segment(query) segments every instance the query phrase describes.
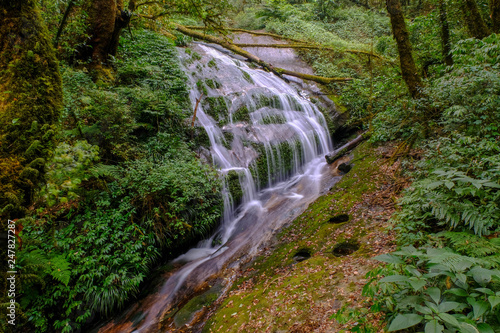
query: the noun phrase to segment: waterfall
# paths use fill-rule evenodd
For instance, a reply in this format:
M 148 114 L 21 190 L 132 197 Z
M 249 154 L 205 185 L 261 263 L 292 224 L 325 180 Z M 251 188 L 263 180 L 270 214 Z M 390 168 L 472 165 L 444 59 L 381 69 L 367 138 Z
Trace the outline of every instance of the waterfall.
M 184 61 L 191 88 L 190 99 L 193 106 L 197 105 L 197 119 L 208 135 L 212 161 L 223 177 L 224 213 L 220 228 L 211 238 L 200 243 L 198 247 L 179 257 L 178 261 L 192 261 L 218 250 L 220 246 L 229 240 L 238 222 L 235 203 L 239 203 L 239 210 L 244 210 L 251 206 L 260 204 L 258 192 L 264 189 L 271 189 L 295 175 L 299 174 L 308 163 L 331 150 L 331 141 L 324 116 L 308 98 L 306 92 L 298 90 L 274 74 L 255 69 L 209 46 L 199 44 L 199 49 L 203 54 L 198 61 L 190 61 L 189 57 Z M 230 188 L 229 183 L 237 175 L 239 197 L 235 197 L 234 189 Z M 199 58 L 198 53 L 190 57 Z
M 307 205 L 319 196 L 323 177 L 328 174 L 323 155 L 330 151 L 332 146 L 325 119 L 317 107 L 298 86 L 292 86 L 274 74 L 253 68 L 241 61 L 203 44 L 193 44 L 192 49 L 182 51 L 181 58 L 192 89 L 189 94 L 193 109 L 197 105 L 197 140 L 205 136 L 205 157 L 211 160 L 215 168 L 219 170 L 223 184 L 224 213 L 219 227 L 213 235 L 173 261 L 186 264 L 168 277 L 158 292 L 150 295 L 136 304 L 117 321 L 102 328 L 98 332 L 156 332 L 165 315 L 174 309 L 208 279 L 212 279 L 223 271 L 238 267 L 238 260 L 245 256 L 251 257 L 262 243 L 284 224 L 291 221 L 306 209 Z M 168 328 L 162 327 L 160 331 L 176 330 L 172 322 Z

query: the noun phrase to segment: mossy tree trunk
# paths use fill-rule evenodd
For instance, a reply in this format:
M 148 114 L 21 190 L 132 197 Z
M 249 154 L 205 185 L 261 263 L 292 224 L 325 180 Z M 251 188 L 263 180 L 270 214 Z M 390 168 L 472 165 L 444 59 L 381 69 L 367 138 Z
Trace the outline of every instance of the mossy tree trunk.
M 53 148 L 54 124 L 58 121 L 62 104 L 62 85 L 56 58 L 48 32 L 41 20 L 35 0 L 0 0 L 0 163 L 1 167 L 0 178 L 0 215 L 3 222 L 5 217 L 12 219 L 24 216 L 26 209 L 32 202 L 34 190 L 42 179 L 45 159 Z
M 462 3 L 461 8 L 465 22 L 471 36 L 476 38 L 481 39 L 491 34 L 480 13 L 475 0 L 463 0 Z
M 439 15 L 441 26 L 441 33 L 442 55 L 445 63 L 449 66 L 453 65 L 453 60 L 451 52 L 450 32 L 448 23 L 446 5 L 444 0 L 440 0 L 438 6 L 439 4 Z
M 500 33 L 500 0 L 490 0 L 490 16 L 492 20 L 492 26 L 493 32 L 498 33 Z
M 124 9 L 123 0 L 92 0 L 87 3 L 89 14 L 89 31 L 90 39 L 87 51 L 83 56 L 91 60 L 92 67 L 98 69 L 107 66 L 109 58 L 116 55 L 120 35 L 122 30 L 129 24 L 131 16 L 130 12 Z
M 400 2 L 399 0 L 387 0 L 386 3 L 387 9 L 390 16 L 391 24 L 394 37 L 396 39 L 401 69 L 403 78 L 409 90 L 412 97 L 416 98 L 420 97 L 422 85 L 420 76 L 419 76 L 412 54 L 412 47 L 409 38 L 409 36 Z

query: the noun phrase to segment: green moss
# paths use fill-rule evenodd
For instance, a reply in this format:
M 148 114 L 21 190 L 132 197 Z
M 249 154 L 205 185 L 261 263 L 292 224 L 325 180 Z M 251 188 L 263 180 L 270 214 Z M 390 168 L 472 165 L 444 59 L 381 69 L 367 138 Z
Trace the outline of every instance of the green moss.
M 199 311 L 206 307 L 209 307 L 212 303 L 216 301 L 220 294 L 222 290 L 222 285 L 216 285 L 210 289 L 206 292 L 200 295 L 193 298 L 187 303 L 175 314 L 173 319 L 176 326 L 179 328 L 190 322 L 196 314 Z
M 208 97 L 204 99 L 203 103 L 203 107 L 206 113 L 211 116 L 214 120 L 218 122 L 220 126 L 227 124 L 228 120 L 229 111 L 228 110 L 228 105 L 229 101 L 222 96 L 216 97 Z
M 231 149 L 231 144 L 234 138 L 234 134 L 231 132 L 227 132 L 227 131 L 223 133 L 225 140 L 224 145 L 227 149 Z
M 257 258 L 246 275 L 242 276 L 234 284 L 231 290 L 239 290 L 242 283 L 252 282 L 252 287 L 227 298 L 205 325 L 203 332 L 234 332 L 243 331 L 244 324 L 257 320 L 262 321 L 263 327 L 269 327 L 271 331 L 283 330 L 288 331 L 293 324 L 307 319 L 309 315 L 306 310 L 310 308 L 311 302 L 321 302 L 324 293 L 319 291 L 327 289 L 334 283 L 342 283 L 344 278 L 341 272 L 336 272 L 332 279 L 331 268 L 342 264 L 343 257 L 338 258 L 333 255 L 331 240 L 332 234 L 346 223 L 337 224 L 327 223 L 330 217 L 350 210 L 356 203 L 361 201 L 364 194 L 376 190 L 375 182 L 367 182 L 366 179 L 372 179 L 379 167 L 376 156 L 365 142 L 354 151 L 353 170 L 348 174 L 328 193 L 318 199 L 288 227 L 284 229 L 277 235 L 278 243 L 270 255 Z M 292 257 L 300 248 L 307 248 L 312 255 L 309 259 L 296 263 Z M 367 232 L 362 228 L 356 228 L 349 238 L 339 236 L 333 244 L 361 237 Z M 269 311 L 271 297 L 273 300 L 273 306 L 279 306 L 275 310 L 280 312 L 279 316 L 271 315 Z M 365 256 L 367 250 L 361 245 L 360 249 L 351 255 L 355 257 Z M 293 306 L 284 304 L 290 299 L 294 300 Z M 312 299 L 302 296 L 306 290 Z M 348 283 L 345 289 L 351 289 L 355 286 Z M 343 298 L 339 295 L 334 295 L 339 301 Z M 283 306 L 279 307 L 281 301 Z
M 198 89 L 198 91 L 199 91 L 205 95 L 205 96 L 208 95 L 208 92 L 206 87 L 202 80 L 198 80 L 196 84 L 196 85 Z
M 281 102 L 278 96 L 277 95 L 269 96 L 263 95 L 254 96 L 255 103 L 256 105 L 256 109 L 258 109 L 264 107 L 268 107 L 275 108 L 279 109 L 282 108 Z
M 214 68 L 218 70 L 218 69 L 215 59 L 211 59 L 207 64 L 210 68 Z
M 221 84 L 216 80 L 210 79 L 206 79 L 205 82 L 205 84 L 209 87 L 213 89 L 217 89 L 221 88 Z
M 0 90 L 0 159 L 13 157 L 20 162 L 22 166 L 28 165 L 32 160 L 39 158 L 47 158 L 53 146 L 52 140 L 55 129 L 50 126 L 58 122 L 62 105 L 62 85 L 58 62 L 46 27 L 42 25 L 43 21 L 40 17 L 36 2 L 32 0 L 12 1 L 3 4 L 0 19 Z M 17 195 L 22 206 L 27 207 L 31 202 L 33 191 L 41 180 L 44 172 L 40 172 L 39 176 L 29 182 L 16 183 L 12 189 Z M 9 203 L 5 201 L 0 197 L 0 211 L 4 212 L 2 217 L 8 216 L 12 218 L 22 217 L 24 209 L 19 206 L 15 212 L 3 208 Z M 45 130 L 52 130 L 51 134 L 47 135 L 39 128 L 45 124 Z M 12 178 L 7 181 L 12 182 L 16 178 Z
M 191 58 L 194 61 L 200 60 L 202 58 L 200 54 L 196 52 L 193 52 Z
M 273 114 L 275 115 L 270 115 L 263 117 L 260 123 L 265 125 L 270 124 L 285 124 L 287 121 L 284 115 L 280 114 Z
M 250 75 L 251 74 L 249 74 L 245 71 L 240 69 L 240 70 L 242 73 L 244 79 L 251 84 L 254 84 L 254 82 Z
M 341 100 L 340 96 L 331 94 L 332 95 L 328 95 L 327 97 L 334 102 L 338 112 L 341 114 L 342 114 L 348 111 L 347 107 L 341 102 Z
M 232 118 L 233 122 L 245 122 L 250 123 L 250 116 L 248 108 L 246 105 L 244 105 L 241 107 L 233 113 Z
M 285 176 L 291 175 L 294 165 L 294 144 L 297 148 L 298 158 L 300 162 L 302 159 L 302 147 L 300 141 L 295 141 L 295 143 L 290 143 L 286 141 L 274 145 L 266 152 L 265 146 L 261 144 L 252 143 L 253 148 L 259 153 L 259 157 L 254 162 L 250 169 L 254 179 L 259 179 L 259 184 L 260 188 L 266 188 L 269 184 L 269 178 L 270 178 L 272 185 L 281 179 L 279 179 L 280 169 Z M 275 165 L 271 164 L 274 156 Z M 268 165 L 268 160 L 269 162 L 269 168 Z
M 228 172 L 226 176 L 227 186 L 228 184 L 228 189 L 232 196 L 234 205 L 237 206 L 241 203 L 243 196 L 243 191 L 240 184 L 239 180 L 239 176 L 237 172 L 232 170 Z

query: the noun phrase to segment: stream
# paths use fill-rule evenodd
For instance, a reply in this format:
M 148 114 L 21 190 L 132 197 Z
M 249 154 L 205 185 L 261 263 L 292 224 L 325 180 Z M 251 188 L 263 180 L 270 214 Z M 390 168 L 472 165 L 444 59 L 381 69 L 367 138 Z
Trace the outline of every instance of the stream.
M 213 235 L 174 260 L 174 265 L 181 267 L 165 275 L 165 280 L 156 292 L 133 304 L 118 317 L 99 329 L 98 332 L 148 332 L 201 331 L 203 324 L 194 325 L 206 312 L 206 306 L 193 306 L 195 297 L 221 297 L 228 291 L 241 264 L 253 258 L 278 230 L 302 213 L 312 201 L 331 187 L 338 177 L 332 177 L 332 168 L 325 163 L 324 155 L 332 149 L 332 144 L 324 116 L 315 104 L 311 102 L 310 93 L 299 84 L 288 83 L 273 74 L 250 67 L 242 60 L 222 52 L 208 45 L 195 43 L 188 49 L 179 49 L 181 59 L 192 90 L 189 96 L 197 117 L 196 123 L 198 134 L 206 137 L 205 148 L 200 149 L 199 155 L 219 170 L 223 180 L 224 213 L 220 225 Z

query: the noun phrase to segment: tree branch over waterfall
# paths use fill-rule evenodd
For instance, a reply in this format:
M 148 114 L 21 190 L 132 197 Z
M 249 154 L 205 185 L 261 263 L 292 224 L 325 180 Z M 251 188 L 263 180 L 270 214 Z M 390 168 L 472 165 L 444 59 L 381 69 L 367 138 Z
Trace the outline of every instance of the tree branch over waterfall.
M 180 32 L 191 37 L 217 44 L 235 53 L 244 57 L 250 61 L 281 77 L 283 74 L 296 77 L 307 80 L 309 80 L 323 84 L 327 84 L 333 82 L 343 82 L 353 80 L 350 78 L 330 78 L 296 72 L 276 67 L 264 61 L 228 40 L 192 30 L 180 24 L 175 24 L 175 29 Z
M 241 47 L 255 47 L 278 48 L 308 49 L 313 49 L 337 52 L 338 53 L 347 52 L 345 53 L 360 54 L 370 56 L 386 61 L 390 62 L 390 61 L 379 55 L 372 52 L 360 50 L 347 50 L 337 49 L 330 47 L 321 45 L 313 44 L 309 42 L 303 40 L 291 38 L 275 34 L 249 30 L 243 29 L 226 28 L 224 29 L 230 32 L 235 32 L 246 33 L 258 36 L 267 36 L 283 40 L 294 42 L 294 44 L 254 44 L 234 43 L 234 45 Z M 193 30 L 206 30 L 206 27 L 194 26 L 186 26 L 186 28 Z

